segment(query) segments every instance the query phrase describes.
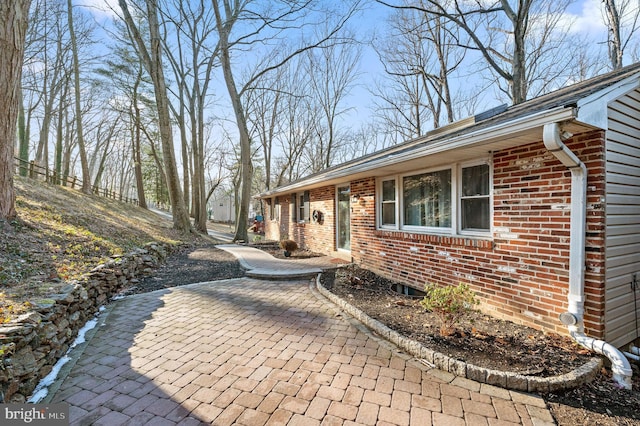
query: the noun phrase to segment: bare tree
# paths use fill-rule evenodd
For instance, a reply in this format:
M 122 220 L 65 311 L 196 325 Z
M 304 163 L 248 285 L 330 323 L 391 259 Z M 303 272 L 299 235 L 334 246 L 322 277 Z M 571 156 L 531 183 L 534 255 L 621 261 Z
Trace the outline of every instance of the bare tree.
M 253 172 L 250 151 L 250 140 L 245 111 L 235 79 L 231 63 L 231 54 L 232 42 L 230 38 L 232 29 L 240 16 L 244 6 L 239 2 L 221 1 L 224 8 L 224 17 L 218 0 L 212 0 L 216 21 L 216 27 L 219 35 L 220 57 L 224 78 L 232 105 L 239 134 L 241 166 L 241 180 L 243 184 L 241 197 L 242 201 L 236 220 L 236 232 L 233 240 L 247 240 L 247 219 L 251 187 L 250 183 Z
M 401 10 L 390 20 L 391 35 L 376 49 L 387 74 L 388 78 L 378 83 L 374 95 L 380 99 L 380 116 L 392 132 L 404 139 L 420 136 L 430 129 L 439 127 L 442 121 L 451 122 L 455 120 L 453 97 L 449 79 L 463 61 L 465 50 L 457 46 L 463 41 L 459 29 L 443 17 L 414 10 Z M 427 122 L 431 118 L 431 125 Z
M 604 8 L 603 18 L 608 30 L 608 53 L 611 69 L 620 69 L 623 65 L 623 60 L 625 51 L 633 39 L 634 34 L 640 29 L 640 3 L 636 0 L 603 0 Z
M 251 138 L 259 143 L 263 163 L 265 170 L 265 178 L 261 190 L 268 190 L 272 184 L 272 170 L 274 153 L 277 141 L 281 134 L 283 107 L 286 98 L 291 95 L 289 87 L 284 86 L 287 79 L 286 68 L 282 67 L 273 75 L 265 75 L 255 83 L 254 89 L 247 92 L 247 113 L 250 129 Z
M 122 10 L 125 22 L 147 72 L 153 81 L 162 146 L 162 151 L 164 162 L 165 173 L 172 209 L 174 228 L 181 231 L 191 231 L 191 225 L 180 185 L 174 152 L 174 146 L 167 95 L 167 89 L 164 75 L 162 57 L 162 47 L 158 19 L 156 0 L 146 0 L 146 18 L 148 22 L 150 39 L 148 48 L 131 14 L 126 0 L 119 0 L 119 4 Z
M 315 144 L 318 151 L 318 167 L 313 167 L 312 172 L 319 171 L 332 165 L 336 152 L 340 148 L 341 138 L 338 131 L 338 120 L 350 109 L 343 106 L 345 97 L 349 94 L 359 74 L 357 66 L 361 58 L 361 50 L 358 44 L 352 43 L 342 43 L 333 45 L 323 49 L 308 51 L 304 61 L 311 91 L 310 95 L 307 99 L 316 104 L 320 114 L 315 123 Z
M 300 94 L 310 92 L 308 79 L 304 73 L 293 72 L 289 74 L 288 87 L 297 87 L 296 92 L 285 97 L 281 111 L 282 123 L 282 134 L 279 140 L 279 150 L 282 154 L 275 160 L 276 178 L 275 185 L 279 186 L 296 180 L 306 173 L 311 171 L 312 165 L 310 160 L 304 161 L 305 153 L 313 149 L 312 142 L 315 133 L 314 126 L 315 121 L 319 119 L 319 110 L 310 109 L 310 104 L 305 96 Z M 311 159 L 321 158 L 321 156 L 309 153 Z
M 143 128 L 145 124 L 143 110 L 150 114 L 156 114 L 155 108 L 151 100 L 153 88 L 151 82 L 128 37 L 126 28 L 119 22 L 115 22 L 115 30 L 112 37 L 119 42 L 111 46 L 109 57 L 104 61 L 104 65 L 96 70 L 98 77 L 102 78 L 101 84 L 110 90 L 111 94 L 109 101 L 110 107 L 118 112 L 120 119 L 130 136 L 131 144 L 131 157 L 138 202 L 141 207 L 147 208 L 142 166 Z
M 281 60 L 256 70 L 252 77 L 240 89 L 232 65 L 232 54 L 241 52 L 239 48 L 246 48 L 251 45 L 256 46 L 267 46 L 272 49 L 282 46 L 269 46 L 292 31 L 301 32 L 301 24 L 310 20 L 312 1 L 308 0 L 300 2 L 280 1 L 271 1 L 265 2 L 255 1 L 237 2 L 229 0 L 212 0 L 219 40 L 219 57 L 226 86 L 232 106 L 239 136 L 241 169 L 240 176 L 241 188 L 239 208 L 236 223 L 235 240 L 246 240 L 249 205 L 251 197 L 253 169 L 251 143 L 248 127 L 243 93 L 253 87 L 253 83 L 263 75 L 277 69 L 304 52 L 316 48 L 325 47 L 340 31 L 355 11 L 358 2 L 347 8 L 347 11 L 328 32 L 311 43 L 307 43 L 287 54 Z M 247 30 L 243 34 L 242 29 Z
M 119 128 L 121 121 L 118 116 L 112 111 L 104 111 L 103 120 L 99 122 L 98 127 L 95 132 L 96 147 L 91 160 L 91 169 L 94 170 L 93 191 L 97 192 L 103 182 L 102 180 L 104 175 L 108 157 L 113 152 L 115 141 L 115 136 Z M 107 188 L 109 185 L 105 185 Z
M 490 2 L 469 2 L 462 0 L 443 1 L 439 0 L 421 0 L 415 4 L 382 0 L 375 1 L 396 9 L 410 9 L 422 11 L 434 16 L 440 16 L 456 24 L 469 38 L 469 43 L 461 42 L 463 47 L 480 53 L 488 67 L 495 74 L 497 83 L 503 82 L 507 86 L 502 89 L 514 104 L 522 103 L 529 96 L 532 80 L 539 77 L 532 70 L 539 73 L 543 71 L 547 81 L 565 75 L 565 60 L 560 67 L 556 60 L 561 51 L 558 43 L 551 43 L 551 37 L 561 32 L 560 37 L 565 37 L 559 26 L 559 20 L 568 4 L 568 0 L 519 0 L 515 1 L 497 0 Z
M 71 0 L 67 0 L 68 25 L 71 41 L 73 60 L 74 92 L 77 139 L 82 171 L 82 192 L 89 194 L 92 193 L 91 179 L 85 146 L 83 128 L 83 119 L 81 103 L 80 80 L 80 69 L 77 44 L 73 21 L 73 9 Z
M 164 16 L 165 37 L 163 37 L 168 58 L 176 80 L 176 90 L 174 94 L 178 105 L 171 104 L 171 108 L 180 128 L 182 144 L 185 198 L 187 200 L 189 176 L 191 171 L 193 209 L 192 213 L 195 219 L 195 228 L 202 233 L 207 233 L 206 223 L 207 219 L 204 157 L 205 135 L 205 112 L 207 104 L 207 95 L 217 58 L 214 16 L 208 0 L 199 0 L 190 2 L 176 1 L 171 9 L 171 13 L 167 12 Z M 172 33 L 173 37 L 167 37 L 168 32 Z M 168 43 L 170 38 L 176 43 Z
M 56 176 L 56 183 L 66 185 L 66 180 L 69 174 L 69 165 L 71 145 L 68 140 L 69 138 L 69 133 L 64 131 L 70 127 L 68 124 L 68 109 L 63 105 L 66 101 L 67 95 L 70 89 L 70 82 L 68 78 L 64 80 L 59 102 L 59 106 L 57 110 L 56 136 L 55 139 L 56 141 L 54 153 L 54 172 Z
M 392 141 L 382 123 L 375 121 L 361 124 L 358 128 L 351 131 L 348 137 L 351 143 L 345 145 L 340 151 L 337 159 L 341 162 L 346 162 L 388 147 L 395 143 Z
M 31 133 L 32 122 L 36 123 L 37 144 L 35 146 L 35 162 L 41 166 L 49 165 L 49 143 L 52 123 L 58 107 L 68 107 L 68 101 L 60 98 L 60 93 L 73 74 L 67 70 L 73 70 L 73 57 L 68 25 L 68 6 L 65 0 L 56 0 L 44 1 L 40 0 L 34 3 L 32 10 L 32 19 L 27 36 L 25 67 L 23 79 L 23 91 L 26 95 L 25 102 L 27 133 Z M 85 45 L 90 39 L 90 28 L 81 16 L 74 23 L 74 32 L 81 40 L 78 47 Z M 28 162 L 29 148 L 29 140 L 23 140 L 22 159 Z
M 16 0 L 9 2 L 0 2 L 0 107 L 3 111 L 0 115 L 0 219 L 12 219 L 16 216 L 15 203 L 15 194 L 13 181 L 14 161 L 14 150 L 16 138 L 16 130 L 20 99 L 19 95 L 24 55 L 24 49 L 30 3 L 30 0 Z

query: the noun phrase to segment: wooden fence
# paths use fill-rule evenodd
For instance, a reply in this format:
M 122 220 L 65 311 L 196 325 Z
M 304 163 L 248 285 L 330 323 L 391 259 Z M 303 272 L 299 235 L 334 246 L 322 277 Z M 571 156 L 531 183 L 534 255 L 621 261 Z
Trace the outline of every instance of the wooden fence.
M 39 179 L 51 184 L 64 186 L 74 189 L 82 187 L 82 180 L 75 176 L 59 176 L 55 170 L 51 170 L 47 167 L 39 166 L 33 161 L 27 162 L 15 157 L 16 164 L 15 165 L 16 169 L 14 173 L 34 179 Z M 104 188 L 93 186 L 92 190 L 93 194 L 133 204 L 138 204 L 138 200 L 124 196 L 114 191 Z

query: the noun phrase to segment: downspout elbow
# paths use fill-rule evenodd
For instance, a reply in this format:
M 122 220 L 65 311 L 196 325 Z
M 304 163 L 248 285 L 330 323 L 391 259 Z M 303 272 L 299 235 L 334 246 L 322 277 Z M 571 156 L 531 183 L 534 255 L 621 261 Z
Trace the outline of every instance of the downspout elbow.
M 547 123 L 543 129 L 543 141 L 546 148 L 550 152 L 565 166 L 571 170 L 572 174 L 577 173 L 583 174 L 586 177 L 587 172 L 586 167 L 578 157 L 564 144 L 560 130 L 560 125 L 557 123 Z
M 612 345 L 602 340 L 595 339 L 574 330 L 572 332 L 569 326 L 571 336 L 578 344 L 587 349 L 600 354 L 606 357 L 610 360 L 612 373 L 614 381 L 623 389 L 632 389 L 632 382 L 631 382 L 633 371 L 627 357 L 620 351 Z
M 586 336 L 584 332 L 584 310 L 585 294 L 584 289 L 586 230 L 586 209 L 587 169 L 584 163 L 563 143 L 559 123 L 549 123 L 544 126 L 543 133 L 543 141 L 545 146 L 571 173 L 571 200 L 569 281 L 568 312 L 560 316 L 562 322 L 567 325 L 571 336 L 578 344 L 590 350 L 605 356 L 611 361 L 614 381 L 622 388 L 631 389 L 632 370 L 628 360 L 620 351 L 609 343 Z

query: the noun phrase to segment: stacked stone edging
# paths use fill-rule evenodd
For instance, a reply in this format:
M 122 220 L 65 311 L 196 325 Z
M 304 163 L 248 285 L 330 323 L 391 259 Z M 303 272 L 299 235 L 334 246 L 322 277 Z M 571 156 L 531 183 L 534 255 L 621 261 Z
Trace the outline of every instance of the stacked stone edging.
M 319 292 L 341 308 L 381 336 L 416 357 L 441 370 L 478 382 L 518 391 L 545 393 L 574 388 L 593 380 L 602 366 L 602 359 L 594 358 L 580 367 L 568 373 L 556 376 L 546 377 L 529 376 L 511 372 L 492 370 L 457 360 L 425 347 L 418 342 L 402 335 L 391 329 L 382 323 L 370 317 L 362 311 L 326 289 L 320 282 L 320 274 L 316 279 L 316 286 Z
M 22 315 L 8 323 L 0 325 L 0 403 L 24 403 L 31 394 L 40 380 L 50 372 L 55 364 L 66 352 L 75 339 L 81 327 L 97 313 L 100 307 L 105 304 L 125 288 L 135 285 L 137 278 L 150 272 L 165 259 L 171 250 L 171 245 L 153 242 L 122 256 L 114 256 L 106 262 L 96 267 L 80 279 L 70 282 L 57 294 L 49 296 L 36 302 L 32 311 Z

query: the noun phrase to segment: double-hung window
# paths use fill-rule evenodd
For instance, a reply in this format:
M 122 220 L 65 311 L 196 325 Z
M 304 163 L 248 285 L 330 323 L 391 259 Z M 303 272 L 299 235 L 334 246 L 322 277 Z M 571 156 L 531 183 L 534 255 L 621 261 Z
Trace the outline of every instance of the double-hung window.
M 305 191 L 294 196 L 294 207 L 296 210 L 296 220 L 299 222 L 310 222 L 310 195 L 309 191 Z
M 443 168 L 379 179 L 378 186 L 378 226 L 382 229 L 395 229 L 416 232 L 432 232 L 452 234 L 486 234 L 490 229 L 490 166 L 486 163 L 472 163 L 474 164 L 453 165 Z
M 381 183 L 381 192 L 380 190 L 381 201 L 380 217 L 381 219 L 380 224 L 383 228 L 388 226 L 395 227 L 397 222 L 396 215 L 397 217 L 396 186 L 396 178 L 384 180 Z
M 460 208 L 461 230 L 466 231 L 488 231 L 490 227 L 490 215 L 489 166 L 484 164 L 467 167 L 462 168 L 460 203 Z

